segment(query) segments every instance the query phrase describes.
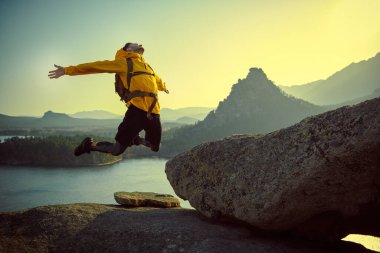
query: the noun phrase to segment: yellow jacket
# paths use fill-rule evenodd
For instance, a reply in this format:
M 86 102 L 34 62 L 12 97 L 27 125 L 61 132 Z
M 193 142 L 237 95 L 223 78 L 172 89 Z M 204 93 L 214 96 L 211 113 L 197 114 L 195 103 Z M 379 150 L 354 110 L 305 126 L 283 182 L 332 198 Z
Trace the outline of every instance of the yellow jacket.
M 142 55 L 137 53 L 127 52 L 120 48 L 115 55 L 115 60 L 111 61 L 107 60 L 81 64 L 74 66 L 64 67 L 65 74 L 74 76 L 75 75 L 79 75 L 99 73 L 118 73 L 125 87 L 127 87 L 126 75 L 127 69 L 127 64 L 126 59 L 131 57 L 133 64 L 133 72 L 140 71 L 151 73 L 153 73 L 151 69 L 145 61 Z M 159 89 L 161 91 L 166 91 L 166 85 L 156 73 L 154 76 L 150 75 L 136 75 L 131 78 L 130 89 L 131 92 L 136 90 L 150 92 L 157 94 Z M 130 103 L 139 108 L 147 112 L 153 101 L 153 97 L 134 97 L 128 104 Z M 158 114 L 160 113 L 160 106 L 158 101 L 152 111 L 152 112 Z

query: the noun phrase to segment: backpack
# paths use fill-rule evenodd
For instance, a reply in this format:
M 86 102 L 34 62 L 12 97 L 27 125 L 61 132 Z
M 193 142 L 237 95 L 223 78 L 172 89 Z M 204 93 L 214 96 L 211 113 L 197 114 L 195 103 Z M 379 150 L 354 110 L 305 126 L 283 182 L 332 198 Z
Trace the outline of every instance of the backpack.
M 144 74 L 146 75 L 150 75 L 154 76 L 155 75 L 153 69 L 148 65 L 149 67 L 153 72 L 154 73 L 150 73 L 141 71 L 133 72 L 133 63 L 131 59 L 127 57 L 127 88 L 125 88 L 125 87 L 119 75 L 120 74 L 115 74 L 115 92 L 120 96 L 120 100 L 127 104 L 130 100 L 136 97 L 143 97 L 148 96 L 154 98 L 154 99 L 147 113 L 147 118 L 151 120 L 152 118 L 151 113 L 157 102 L 157 95 L 154 93 L 142 91 L 138 91 L 138 90 L 132 92 L 129 90 L 132 77 L 138 75 Z

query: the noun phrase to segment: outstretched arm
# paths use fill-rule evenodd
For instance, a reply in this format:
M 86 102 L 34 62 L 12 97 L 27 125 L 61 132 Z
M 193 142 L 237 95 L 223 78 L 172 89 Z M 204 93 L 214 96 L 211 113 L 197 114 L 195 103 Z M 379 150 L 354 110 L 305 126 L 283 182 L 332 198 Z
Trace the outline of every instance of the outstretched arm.
M 64 68 L 61 66 L 54 64 L 54 66 L 58 69 L 50 71 L 49 72 L 48 76 L 50 77 L 50 79 L 56 78 L 55 79 L 60 77 L 64 75 L 65 73 Z
M 126 72 L 127 67 L 125 63 L 125 59 L 119 58 L 116 59 L 111 61 L 107 60 L 87 63 L 80 64 L 78 65 L 65 67 L 64 70 L 66 75 L 74 76 L 77 75 L 93 74 L 100 73 L 119 73 Z
M 166 92 L 168 94 L 169 94 L 169 90 L 166 87 L 166 85 L 161 78 L 157 75 L 155 75 L 156 81 L 158 88 L 158 90 Z
M 105 73 L 117 73 L 126 72 L 126 65 L 123 59 L 116 59 L 112 61 L 105 60 L 107 61 L 99 61 L 81 64 L 74 66 L 62 67 L 57 65 L 53 65 L 58 69 L 50 71 L 48 76 L 51 78 L 58 78 L 64 75 L 82 75 L 86 74 Z

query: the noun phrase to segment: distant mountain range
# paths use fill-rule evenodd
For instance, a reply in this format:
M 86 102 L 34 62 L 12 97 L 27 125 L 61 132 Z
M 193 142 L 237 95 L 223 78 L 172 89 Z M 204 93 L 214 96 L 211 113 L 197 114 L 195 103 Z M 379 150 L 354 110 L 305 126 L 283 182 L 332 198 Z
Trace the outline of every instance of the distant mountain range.
M 269 80 L 263 70 L 258 68 L 252 68 L 246 78 L 233 85 L 229 96 L 220 103 L 216 110 L 209 113 L 205 119 L 192 126 L 187 126 L 169 131 L 167 141 L 163 142 L 163 147 L 170 156 L 174 153 L 179 152 L 200 143 L 225 137 L 234 134 L 259 134 L 266 133 L 289 126 L 299 121 L 308 116 L 317 114 L 329 110 L 326 107 L 318 106 L 286 94 L 278 87 L 273 82 Z
M 115 127 L 121 121 L 116 119 L 108 119 L 104 120 L 96 119 L 80 119 L 74 118 L 66 114 L 62 113 L 56 113 L 51 111 L 47 111 L 41 118 L 35 117 L 23 117 L 11 116 L 0 114 L 0 129 L 30 128 L 57 128 L 80 127 L 91 127 L 95 126 L 100 127 Z
M 0 114 L 0 130 L 21 129 L 53 128 L 112 128 L 116 129 L 122 120 L 123 116 L 100 110 L 96 110 L 94 111 L 86 111 L 80 112 L 70 115 L 48 111 L 41 117 L 10 116 L 2 114 Z M 187 107 L 189 108 L 175 109 L 162 108 L 161 120 L 163 123 L 163 129 L 168 129 L 188 124 L 193 124 L 200 120 L 202 120 L 212 108 L 200 107 Z
M 206 117 L 208 113 L 214 109 L 215 108 L 205 107 L 187 107 L 185 108 L 176 109 L 162 108 L 161 111 L 161 120 L 164 121 L 171 121 L 182 122 L 188 124 L 193 124 L 198 121 L 202 120 Z
M 334 104 L 327 107 L 331 107 L 329 108 L 333 109 L 344 106 L 348 105 L 352 105 L 357 104 L 364 101 L 372 99 L 379 97 L 380 97 L 380 88 L 377 88 L 372 94 L 355 99 L 346 101 L 342 103 L 336 104 Z
M 121 115 L 116 114 L 103 110 L 95 110 L 93 111 L 86 111 L 78 112 L 74 114 L 70 115 L 70 116 L 74 118 L 91 119 L 122 119 L 123 116 Z
M 325 80 L 320 80 L 302 85 L 292 86 L 280 86 L 285 92 L 294 96 L 318 105 L 335 105 L 352 104 L 363 101 L 367 97 L 372 97 L 377 94 L 376 90 L 380 88 L 380 52 L 375 57 L 355 63 L 353 63 L 334 74 Z
M 161 121 L 171 122 L 175 122 L 183 124 L 193 124 L 199 120 L 203 120 L 210 111 L 214 109 L 209 107 L 185 107 L 187 108 L 174 109 L 166 108 L 162 108 L 160 113 L 161 115 Z M 69 116 L 74 118 L 89 119 L 122 119 L 124 115 L 115 114 L 107 111 L 101 110 L 96 110 L 92 111 L 86 111 L 78 112 Z

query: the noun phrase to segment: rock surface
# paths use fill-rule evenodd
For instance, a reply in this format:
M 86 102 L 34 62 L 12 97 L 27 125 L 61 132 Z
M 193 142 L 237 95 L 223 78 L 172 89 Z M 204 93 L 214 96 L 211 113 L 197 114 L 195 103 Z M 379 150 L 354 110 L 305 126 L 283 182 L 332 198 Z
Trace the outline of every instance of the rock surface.
M 343 237 L 349 233 L 362 233 L 376 235 L 380 235 L 380 150 L 380 97 L 352 107 L 343 107 L 339 109 L 308 118 L 290 127 L 264 135 L 246 135 L 234 136 L 221 140 L 200 145 L 175 157 L 166 163 L 166 174 L 177 195 L 182 198 L 189 201 L 192 206 L 207 217 L 231 216 L 265 230 L 276 231 L 293 230 L 300 234 L 314 238 L 332 240 Z
M 178 199 L 171 195 L 167 194 L 162 194 L 150 192 L 115 192 L 114 195 L 116 202 L 122 205 L 140 207 L 146 206 L 155 207 L 164 207 L 168 208 L 173 207 L 180 207 L 180 203 Z
M 39 207 L 20 212 L 8 213 L 0 213 L 0 252 L 124 252 L 135 253 L 158 252 L 169 253 L 173 252 L 210 253 L 250 252 L 261 253 L 286 253 L 359 252 L 373 252 L 357 244 L 343 241 L 332 244 L 326 244 L 302 241 L 283 237 L 275 237 L 261 235 L 242 225 L 230 223 L 216 224 L 204 219 L 194 210 L 175 208 L 123 208 L 119 206 L 92 204 L 73 204 Z

